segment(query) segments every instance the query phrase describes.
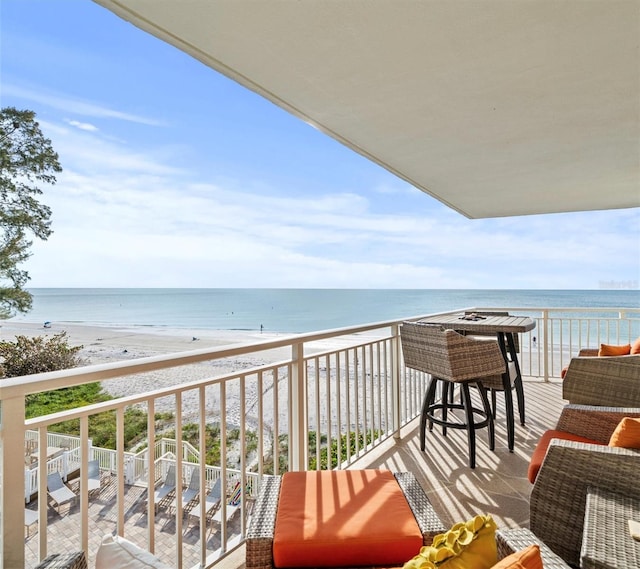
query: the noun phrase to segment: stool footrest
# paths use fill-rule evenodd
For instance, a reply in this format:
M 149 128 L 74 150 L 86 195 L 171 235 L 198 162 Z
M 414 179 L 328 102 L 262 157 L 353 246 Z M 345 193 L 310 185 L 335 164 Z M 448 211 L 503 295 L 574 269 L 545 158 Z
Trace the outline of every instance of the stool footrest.
M 465 410 L 465 406 L 462 404 L 446 404 L 437 403 L 430 405 L 427 414 L 428 420 L 438 425 L 456 429 L 467 429 L 468 427 L 466 423 L 453 421 L 448 419 L 444 420 L 433 413 L 446 407 L 449 410 L 456 409 L 461 410 Z M 479 415 L 482 419 L 473 422 L 473 427 L 477 429 L 482 428 L 488 425 L 490 420 L 484 410 L 473 406 L 471 410 L 474 416 Z

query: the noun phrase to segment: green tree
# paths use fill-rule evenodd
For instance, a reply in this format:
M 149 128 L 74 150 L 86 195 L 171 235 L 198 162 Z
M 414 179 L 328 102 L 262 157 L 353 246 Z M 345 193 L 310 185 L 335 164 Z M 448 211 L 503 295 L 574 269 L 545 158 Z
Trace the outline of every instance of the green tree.
M 45 241 L 51 234 L 51 209 L 37 199 L 42 193 L 41 184 L 56 184 L 55 174 L 62 171 L 57 154 L 52 148 L 50 140 L 44 137 L 33 111 L 5 107 L 0 112 L 0 318 L 7 318 L 18 312 L 27 312 L 32 306 L 32 297 L 24 288 L 29 278 L 28 273 L 17 266 L 30 256 L 30 235 Z

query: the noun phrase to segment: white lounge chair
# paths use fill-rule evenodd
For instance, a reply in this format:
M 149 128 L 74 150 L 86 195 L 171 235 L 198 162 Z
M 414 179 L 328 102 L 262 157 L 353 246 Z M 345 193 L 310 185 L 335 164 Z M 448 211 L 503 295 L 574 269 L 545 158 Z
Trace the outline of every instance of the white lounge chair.
M 27 537 L 31 536 L 30 535 L 30 527 L 38 522 L 39 517 L 38 516 L 38 512 L 27 508 L 25 508 L 25 526 L 27 529 Z
M 58 512 L 61 505 L 75 500 L 76 494 L 70 489 L 64 483 L 59 472 L 56 471 L 48 475 L 47 480 L 47 492 L 50 499 L 53 503 Z
M 171 464 L 169 467 L 165 478 L 161 486 L 154 491 L 154 500 L 156 509 L 163 502 L 167 500 L 171 493 L 175 491 L 176 483 L 176 476 L 175 465 Z
M 205 519 L 208 520 L 213 512 L 220 504 L 222 496 L 221 486 L 222 486 L 220 477 L 218 478 L 208 492 L 205 499 Z M 193 517 L 200 520 L 201 516 L 201 508 L 199 500 L 188 512 L 189 518 Z
M 240 509 L 241 498 L 242 496 L 240 483 L 238 482 L 235 486 L 233 491 L 232 491 L 230 500 L 226 503 L 225 512 L 227 523 L 231 520 Z M 220 523 L 222 522 L 222 507 L 212 516 L 212 521 Z
M 184 511 L 191 502 L 196 498 L 199 493 L 200 483 L 200 472 L 198 468 L 193 469 L 189 484 L 189 485 L 182 493 L 182 507 Z M 171 505 L 174 507 L 178 504 L 175 498 Z
M 226 504 L 226 521 L 229 522 L 235 515 L 240 509 L 240 504 L 235 505 L 233 504 Z M 222 508 L 220 508 L 214 515 L 211 520 L 220 523 L 222 522 Z
M 99 460 L 93 460 L 88 462 L 88 485 L 90 494 L 94 492 L 99 492 L 101 488 L 101 476 L 99 464 Z

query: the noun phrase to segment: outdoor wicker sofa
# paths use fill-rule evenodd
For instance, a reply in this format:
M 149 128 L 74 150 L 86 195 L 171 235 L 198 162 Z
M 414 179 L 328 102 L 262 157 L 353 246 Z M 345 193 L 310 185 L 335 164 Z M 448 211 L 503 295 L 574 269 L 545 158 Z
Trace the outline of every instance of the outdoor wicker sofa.
M 597 357 L 597 350 L 582 350 L 579 357 L 572 358 L 562 384 L 563 398 L 574 404 L 626 407 L 640 407 L 640 355 Z
M 557 555 L 542 541 L 530 530 L 525 528 L 513 528 L 511 529 L 501 529 L 496 532 L 496 541 L 498 553 L 498 559 L 502 559 L 533 544 L 537 544 L 540 548 L 540 552 L 544 569 L 570 569 L 570 567 L 562 558 Z
M 601 407 L 581 405 L 567 405 L 562 412 L 555 429 L 594 439 L 602 444 L 591 444 L 555 439 L 551 441 L 531 493 L 530 502 L 530 528 L 538 537 L 569 564 L 579 566 L 587 492 L 589 488 L 600 488 L 631 498 L 640 499 L 640 485 L 637 478 L 640 471 L 640 451 L 606 445 L 622 417 L 640 417 L 640 408 Z M 611 534 L 610 546 L 614 549 L 616 536 Z M 606 528 L 601 529 L 606 534 Z

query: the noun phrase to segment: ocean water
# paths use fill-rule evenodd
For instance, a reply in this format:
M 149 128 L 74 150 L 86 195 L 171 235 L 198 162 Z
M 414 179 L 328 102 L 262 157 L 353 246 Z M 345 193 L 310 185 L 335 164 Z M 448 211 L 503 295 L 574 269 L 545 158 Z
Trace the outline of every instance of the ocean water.
M 283 333 L 301 333 L 409 317 L 444 311 L 478 307 L 536 309 L 549 308 L 612 307 L 611 313 L 602 316 L 616 318 L 618 308 L 640 308 L 640 290 L 464 290 L 418 289 L 414 290 L 346 289 L 94 289 L 68 288 L 30 288 L 33 298 L 33 308 L 28 314 L 15 316 L 12 321 L 32 322 L 73 323 L 92 325 L 181 328 L 185 329 L 256 330 Z M 539 315 L 539 311 L 519 310 L 520 314 Z

